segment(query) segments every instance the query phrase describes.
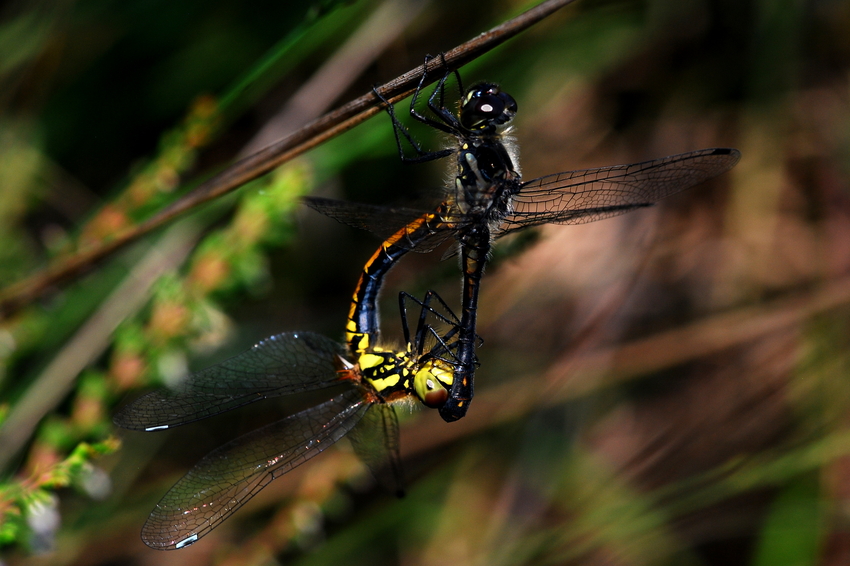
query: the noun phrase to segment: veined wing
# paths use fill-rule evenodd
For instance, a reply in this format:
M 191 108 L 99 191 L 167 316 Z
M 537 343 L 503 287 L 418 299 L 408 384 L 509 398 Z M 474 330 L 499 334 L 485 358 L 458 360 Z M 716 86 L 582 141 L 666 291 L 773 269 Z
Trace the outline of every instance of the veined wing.
M 390 242 L 410 251 L 425 253 L 432 251 L 442 243 L 453 235 L 455 230 L 455 221 L 445 215 L 441 216 L 439 210 L 430 212 L 413 209 L 372 205 L 315 197 L 304 197 L 303 202 L 309 207 L 348 226 L 369 231 L 379 236 L 386 242 Z
M 728 148 L 711 148 L 670 156 L 641 163 L 559 173 L 524 182 L 514 199 L 514 211 L 506 217 L 499 232 L 503 234 L 522 228 L 546 223 L 567 224 L 582 224 L 625 213 L 635 209 L 650 206 L 661 199 L 701 183 L 731 169 L 740 160 L 740 151 Z
M 404 487 L 399 446 L 399 427 L 395 409 L 388 403 L 375 403 L 370 406 L 362 419 L 348 435 L 355 452 L 371 471 L 381 484 L 399 497 L 404 496 Z
M 171 488 L 152 512 L 142 530 L 142 540 L 150 547 L 162 550 L 174 550 L 190 545 L 209 533 L 272 481 L 315 456 L 347 434 L 363 416 L 370 406 L 359 389 L 353 388 L 324 403 L 237 438 L 208 454 Z
M 152 392 L 123 407 L 114 417 L 114 423 L 123 428 L 145 431 L 164 429 L 206 418 L 266 398 L 319 389 L 337 384 L 338 356 L 345 355 L 345 348 L 340 344 L 321 335 L 308 332 L 281 333 L 262 340 L 249 350 L 218 364 L 190 375 L 174 389 L 163 389 Z

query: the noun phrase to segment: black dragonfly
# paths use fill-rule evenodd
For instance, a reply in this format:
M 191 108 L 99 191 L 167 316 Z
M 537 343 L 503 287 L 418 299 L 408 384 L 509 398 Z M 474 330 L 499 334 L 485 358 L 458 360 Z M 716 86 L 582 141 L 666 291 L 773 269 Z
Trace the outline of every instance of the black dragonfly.
M 438 409 L 446 422 L 461 419 L 466 413 L 473 396 L 473 376 L 478 363 L 476 356 L 476 318 L 479 286 L 492 240 L 520 229 L 545 224 L 580 224 L 607 218 L 652 205 L 661 199 L 699 184 L 731 169 L 740 160 L 740 151 L 730 148 L 704 149 L 633 164 L 563 172 L 523 181 L 520 175 L 515 151 L 505 128 L 517 113 L 517 102 L 495 83 L 478 82 L 464 91 L 458 71 L 446 71 L 426 101 L 429 115 L 415 109 L 426 83 L 426 74 L 422 77 L 410 103 L 410 114 L 414 119 L 454 137 L 454 147 L 432 152 L 423 150 L 396 117 L 392 105 L 382 98 L 391 118 L 400 155 L 403 161 L 422 162 L 455 155 L 456 169 L 454 186 L 449 189 L 442 203 L 433 212 L 359 204 L 314 197 L 304 199 L 307 205 L 345 224 L 369 230 L 387 239 L 382 245 L 391 261 L 397 261 L 408 251 L 427 252 L 454 236 L 460 249 L 463 278 L 462 307 L 455 372 L 446 400 Z M 457 114 L 446 107 L 447 80 L 455 76 L 460 96 Z M 417 153 L 415 157 L 405 156 L 402 139 L 407 140 Z

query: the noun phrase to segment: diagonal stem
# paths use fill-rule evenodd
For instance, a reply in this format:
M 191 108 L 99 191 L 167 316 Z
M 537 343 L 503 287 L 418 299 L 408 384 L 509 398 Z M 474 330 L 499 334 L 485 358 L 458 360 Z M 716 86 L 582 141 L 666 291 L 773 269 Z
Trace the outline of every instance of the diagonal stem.
M 15 403 L 8 416 L 0 427 L 0 470 L 4 469 L 26 443 L 45 414 L 57 405 L 72 389 L 81 371 L 106 350 L 111 341 L 114 330 L 122 321 L 144 306 L 156 281 L 165 273 L 176 268 L 181 264 L 197 242 L 199 229 L 192 224 L 184 222 L 173 226 L 136 266 L 120 286 L 102 303 L 100 307 L 76 333 L 42 372 L 20 400 Z
M 205 203 L 224 195 L 320 144 L 350 129 L 381 111 L 378 98 L 370 92 L 315 120 L 283 139 L 239 161 L 197 187 L 147 220 L 118 232 L 110 240 L 97 243 L 71 256 L 57 260 L 43 270 L 0 291 L 0 317 L 7 316 L 46 294 L 56 287 L 72 280 L 121 248 Z M 548 0 L 445 53 L 445 63 L 448 68 L 456 69 L 473 60 L 575 0 Z M 378 92 L 392 104 L 412 94 L 427 66 L 422 65 L 377 88 Z M 443 63 L 437 59 L 427 62 L 428 71 L 432 72 Z

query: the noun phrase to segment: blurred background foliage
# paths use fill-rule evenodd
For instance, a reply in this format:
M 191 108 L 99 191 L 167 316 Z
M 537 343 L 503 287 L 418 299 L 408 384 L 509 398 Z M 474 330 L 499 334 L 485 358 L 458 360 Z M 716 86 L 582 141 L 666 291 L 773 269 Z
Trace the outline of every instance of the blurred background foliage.
M 409 495 L 396 501 L 376 488 L 346 445 L 328 452 L 277 481 L 213 533 L 189 549 L 163 554 L 144 547 L 137 534 L 148 513 L 170 485 L 207 451 L 291 408 L 273 402 L 158 435 L 113 431 L 109 415 L 124 399 L 242 351 L 263 337 L 286 330 L 310 330 L 341 338 L 351 290 L 376 241 L 298 207 L 297 196 L 310 193 L 375 203 L 433 202 L 444 180 L 444 166 L 399 164 L 388 118 L 376 118 L 113 256 L 95 270 L 0 322 L 0 541 L 5 564 L 329 564 L 834 565 L 850 563 L 850 63 L 850 4 L 842 0 L 581 0 L 461 70 L 465 80 L 498 80 L 520 103 L 515 132 L 526 178 L 569 169 L 631 162 L 704 147 L 737 146 L 745 156 L 733 172 L 651 209 L 586 226 L 546 228 L 499 243 L 483 283 L 479 332 L 484 337 L 475 403 L 466 419 L 448 426 L 432 411 L 400 416 Z M 191 2 L 88 0 L 57 2 L 19 0 L 0 7 L 0 284 L 7 285 L 157 212 L 235 159 L 282 137 L 311 118 L 421 63 L 423 55 L 447 50 L 530 6 L 521 1 Z M 395 294 L 435 289 L 458 306 L 458 267 L 435 254 L 407 258 L 392 272 L 382 301 L 387 339 L 399 338 Z M 445 143 L 430 132 L 413 129 L 428 147 Z

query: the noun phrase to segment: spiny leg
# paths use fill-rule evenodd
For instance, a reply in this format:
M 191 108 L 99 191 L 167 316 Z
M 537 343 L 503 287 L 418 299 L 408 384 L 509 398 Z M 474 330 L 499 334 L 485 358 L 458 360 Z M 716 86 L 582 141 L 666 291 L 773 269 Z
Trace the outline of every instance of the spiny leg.
M 421 300 L 403 291 L 399 293 L 399 304 L 402 315 L 403 326 L 406 342 L 415 347 L 417 356 L 422 356 L 426 345 L 428 334 L 437 345 L 426 356 L 435 359 L 439 359 L 451 364 L 456 360 L 446 359 L 438 355 L 443 350 L 453 356 L 451 351 L 453 346 L 449 345 L 459 331 L 460 321 L 440 295 L 433 290 L 429 290 Z M 411 342 L 410 337 L 409 324 L 407 318 L 407 300 L 414 301 L 420 308 L 420 313 L 416 328 L 415 337 Z M 449 325 L 450 329 L 442 335 L 436 331 L 432 325 L 427 323 L 427 318 L 430 314 L 440 323 Z M 440 311 L 430 305 L 435 299 L 439 304 Z
M 427 55 L 423 66 L 426 70 L 423 74 L 417 87 L 412 96 L 409 111 L 412 118 L 431 127 L 452 135 L 456 133 L 459 124 L 456 118 L 443 106 L 445 83 L 448 77 L 454 72 L 460 87 L 460 77 L 458 71 L 448 71 L 441 78 L 428 100 L 428 108 L 442 121 L 436 121 L 416 111 L 416 105 L 427 80 L 427 65 L 433 58 Z M 373 94 L 383 102 L 392 122 L 394 134 L 401 161 L 408 163 L 419 163 L 439 159 L 455 153 L 456 149 L 452 148 L 435 151 L 424 150 L 413 137 L 406 126 L 400 122 L 391 103 L 373 87 Z M 417 157 L 408 157 L 405 153 L 401 137 L 406 140 L 416 153 Z M 435 107 L 433 101 L 439 92 L 440 98 L 440 107 Z M 445 65 L 444 55 L 441 54 L 442 65 Z
M 453 335 L 457 330 L 459 320 L 440 296 L 434 290 L 429 290 L 422 301 L 408 293 L 403 291 L 399 293 L 399 304 L 405 341 L 408 344 L 416 344 L 421 349 L 417 352 L 418 356 L 422 354 L 422 346 L 424 342 L 424 335 L 426 327 L 430 328 L 430 325 L 426 324 L 426 319 L 429 314 L 433 315 L 436 319 L 453 327 L 449 334 Z M 408 299 L 420 307 L 419 318 L 416 328 L 415 340 L 411 342 L 410 333 L 410 328 L 407 316 L 407 303 Z M 434 309 L 430 304 L 434 296 L 436 297 L 449 317 Z
M 461 130 L 461 126 L 456 116 L 449 110 L 445 107 L 445 85 L 450 76 L 454 75 L 457 82 L 459 98 L 463 96 L 463 92 L 462 81 L 457 70 L 446 70 L 429 97 L 427 103 L 428 109 L 443 122 L 441 123 L 429 119 L 415 111 L 415 102 L 418 97 L 419 90 L 415 93 L 411 103 L 411 116 L 430 126 L 447 132 L 455 134 Z M 446 69 L 445 55 L 441 52 L 440 57 L 442 66 Z M 435 99 L 439 95 L 439 102 L 435 105 Z M 426 57 L 426 65 L 429 60 L 434 58 Z

